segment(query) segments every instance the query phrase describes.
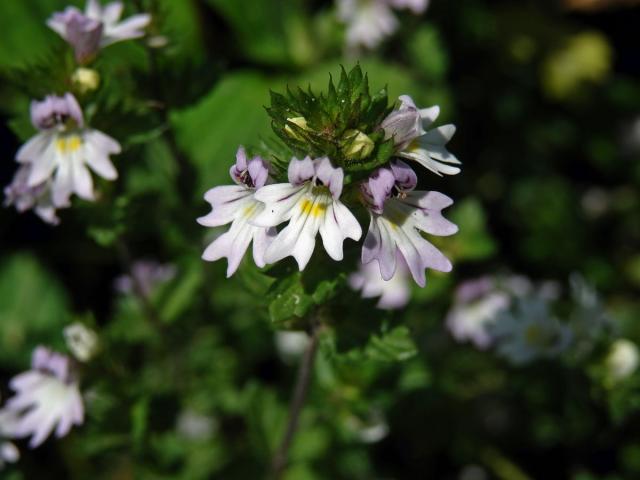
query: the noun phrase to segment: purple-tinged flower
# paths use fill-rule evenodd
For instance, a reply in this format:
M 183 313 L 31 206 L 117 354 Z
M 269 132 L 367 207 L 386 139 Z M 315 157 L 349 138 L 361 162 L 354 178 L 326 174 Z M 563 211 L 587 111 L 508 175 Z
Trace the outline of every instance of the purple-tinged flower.
M 370 49 L 377 47 L 385 38 L 390 36 L 397 30 L 399 23 L 392 9 L 410 9 L 415 15 L 424 12 L 428 5 L 428 0 L 337 0 L 338 19 L 347 25 L 347 47 L 352 50 L 358 49 L 360 46 Z
M 346 237 L 358 241 L 363 233 L 355 217 L 339 199 L 342 192 L 344 174 L 342 169 L 333 167 L 329 159 L 324 157 L 313 160 L 307 157 L 301 160 L 293 158 L 289 164 L 288 173 L 289 183 L 269 185 L 259 189 L 255 196 L 257 200 L 263 202 L 265 206 L 261 213 L 252 220 L 253 224 L 265 227 L 273 227 L 289 220 L 288 225 L 280 231 L 275 239 L 266 250 L 264 259 L 269 264 L 289 256 L 296 258 L 300 271 L 304 269 L 310 259 L 315 247 L 315 237 L 319 233 L 322 238 L 324 247 L 331 258 L 338 261 L 343 259 L 343 243 Z
M 35 189 L 38 194 L 43 193 L 38 189 L 45 185 L 44 191 L 50 191 L 50 195 L 43 195 L 55 208 L 68 207 L 70 196 L 74 193 L 86 200 L 94 200 L 93 181 L 88 168 L 107 180 L 114 180 L 118 174 L 108 156 L 120 153 L 120 144 L 104 133 L 85 127 L 81 109 L 74 96 L 68 93 L 64 97 L 48 96 L 42 102 L 33 101 L 31 107 L 32 125 L 41 130 L 17 151 L 16 159 L 20 164 L 29 166 L 26 188 Z M 29 198 L 25 192 L 23 196 L 26 203 Z M 21 186 L 21 182 L 17 182 L 15 187 Z M 24 170 L 20 175 L 26 175 Z
M 446 318 L 446 326 L 457 341 L 470 341 L 478 348 L 483 350 L 491 346 L 493 342 L 491 331 L 493 325 L 500 314 L 510 309 L 514 299 L 528 297 L 546 301 L 557 298 L 557 287 L 551 282 L 543 282 L 536 285 L 527 277 L 519 275 L 498 276 L 485 276 L 465 281 L 460 284 L 456 290 L 454 298 L 454 303 Z
M 448 314 L 446 320 L 446 326 L 457 341 L 470 341 L 478 348 L 484 350 L 492 344 L 492 337 L 488 330 L 490 325 L 496 320 L 498 313 L 507 309 L 511 304 L 511 298 L 508 292 L 497 288 L 495 280 L 490 277 L 482 277 L 477 279 L 465 281 L 456 289 L 454 305 Z
M 139 289 L 141 294 L 146 297 L 150 296 L 156 286 L 168 282 L 174 278 L 176 274 L 176 269 L 174 265 L 170 264 L 160 264 L 159 262 L 151 260 L 138 260 L 133 263 L 130 273 L 116 278 L 114 284 L 116 290 L 121 293 L 126 294 L 134 293 L 136 289 Z
M 350 287 L 355 290 L 361 290 L 361 296 L 364 298 L 371 298 L 380 297 L 376 306 L 381 309 L 390 310 L 400 309 L 407 305 L 411 297 L 410 276 L 409 270 L 403 257 L 398 254 L 396 259 L 397 263 L 396 271 L 392 278 L 388 280 L 384 280 L 381 275 L 379 267 L 374 261 L 367 264 L 360 263 L 358 271 L 350 275 L 349 280 Z
M 4 204 L 6 206 L 14 205 L 17 211 L 21 213 L 31 209 L 44 221 L 52 225 L 59 225 L 59 219 L 56 214 L 56 209 L 68 207 L 69 203 L 54 206 L 51 194 L 51 181 L 46 181 L 33 187 L 28 186 L 28 181 L 31 170 L 31 165 L 23 165 L 17 170 L 11 183 L 4 188 L 5 199 Z
M 390 113 L 379 126 L 384 130 L 386 138 L 393 138 L 397 151 L 397 156 L 418 162 L 426 168 L 439 175 L 454 175 L 460 172 L 460 168 L 455 166 L 462 163 L 447 150 L 445 146 L 455 133 L 455 126 L 451 124 L 441 126 L 431 130 L 427 130 L 435 121 L 439 114 L 439 107 L 435 106 L 425 109 L 418 109 L 412 99 L 407 94 L 399 97 L 401 103 L 399 108 Z
M 199 224 L 210 227 L 216 227 L 231 223 L 230 229 L 220 236 L 207 247 L 202 256 L 203 260 L 214 261 L 224 257 L 228 259 L 227 277 L 231 276 L 237 269 L 251 242 L 253 242 L 253 257 L 257 266 L 261 267 L 265 265 L 265 251 L 276 233 L 275 229 L 254 225 L 253 220 L 257 218 L 264 209 L 264 204 L 257 200 L 256 191 L 263 188 L 268 179 L 269 171 L 268 164 L 259 155 L 248 160 L 244 147 L 239 147 L 236 156 L 236 163 L 230 168 L 230 174 L 236 185 L 215 187 L 206 192 L 204 199 L 212 205 L 212 211 L 207 215 L 198 219 Z
M 55 430 L 55 437 L 60 438 L 66 435 L 73 425 L 82 425 L 84 416 L 84 407 L 76 376 L 68 357 L 54 352 L 44 347 L 39 347 L 34 350 L 31 370 L 15 376 L 10 382 L 10 387 L 17 393 L 7 401 L 2 411 L 3 415 L 13 416 L 15 422 L 9 430 L 9 436 L 15 438 L 32 437 L 28 445 L 32 448 L 36 448 Z
M 62 12 L 56 12 L 47 20 L 47 25 L 59 34 L 73 47 L 77 61 L 81 63 L 86 63 L 94 58 L 99 49 L 120 41 L 144 37 L 144 28 L 151 22 L 151 16 L 147 14 L 138 14 L 120 22 L 124 4 L 120 2 L 112 2 L 103 7 L 98 0 L 88 0 L 84 13 L 75 7 L 68 7 Z
M 425 269 L 430 268 L 445 272 L 451 271 L 451 262 L 435 247 L 421 236 L 420 232 L 441 236 L 448 236 L 457 232 L 457 226 L 444 218 L 440 211 L 454 203 L 450 198 L 438 192 L 413 190 L 415 186 L 415 176 L 411 174 L 411 167 L 397 160 L 391 167 L 378 169 L 361 187 L 363 197 L 369 208 L 371 221 L 368 234 L 364 242 L 362 253 L 362 264 L 377 260 L 382 278 L 389 281 L 397 271 L 397 255 L 400 254 L 404 259 L 416 283 L 421 286 L 425 285 Z

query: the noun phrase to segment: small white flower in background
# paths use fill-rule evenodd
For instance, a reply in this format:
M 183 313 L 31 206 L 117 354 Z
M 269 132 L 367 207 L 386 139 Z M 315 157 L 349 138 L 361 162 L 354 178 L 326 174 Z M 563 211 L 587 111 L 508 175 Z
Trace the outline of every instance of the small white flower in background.
M 68 7 L 62 12 L 55 12 L 47 21 L 47 25 L 59 34 L 73 47 L 77 61 L 83 63 L 90 61 L 97 53 L 99 49 L 120 41 L 144 37 L 144 28 L 151 22 L 151 16 L 147 14 L 140 14 L 134 15 L 120 22 L 124 6 L 122 2 L 112 2 L 103 7 L 98 0 L 88 0 L 84 13 L 75 7 Z
M 610 379 L 613 383 L 623 380 L 633 374 L 636 370 L 640 361 L 640 354 L 635 343 L 627 339 L 617 339 L 612 345 L 609 353 L 606 359 L 607 372 Z
M 181 411 L 176 422 L 176 429 L 179 435 L 189 440 L 205 442 L 212 439 L 218 427 L 217 421 L 214 417 L 201 414 L 188 408 Z
M 446 144 L 451 140 L 457 128 L 451 124 L 444 125 L 431 130 L 427 130 L 436 120 L 440 111 L 438 106 L 422 109 L 418 109 L 409 95 L 403 95 L 398 98 L 401 103 L 399 108 L 390 113 L 380 126 L 384 131 L 386 138 L 393 138 L 397 151 L 396 155 L 403 158 L 414 161 L 440 176 L 445 175 L 457 175 L 460 171 L 460 167 L 454 166 L 462 163 L 446 149 Z
M 409 270 L 403 257 L 398 254 L 396 271 L 392 278 L 388 280 L 384 280 L 381 275 L 380 270 L 376 262 L 371 262 L 367 264 L 360 263 L 358 271 L 350 275 L 349 280 L 350 287 L 355 290 L 361 290 L 361 294 L 363 298 L 369 298 L 380 297 L 377 304 L 377 308 L 388 310 L 400 309 L 407 305 L 411 297 L 410 276 Z
M 256 192 L 255 198 L 265 204 L 264 209 L 250 221 L 255 225 L 263 227 L 273 227 L 287 221 L 288 225 L 279 232 L 277 236 L 267 248 L 264 255 L 265 263 L 273 263 L 288 256 L 294 256 L 301 271 L 305 268 L 315 248 L 315 236 L 320 233 L 324 247 L 331 258 L 338 261 L 343 259 L 343 241 L 348 238 L 358 241 L 363 233 L 355 217 L 339 199 L 342 192 L 344 174 L 342 169 L 333 167 L 329 159 L 325 157 L 313 160 L 307 157 L 301 160 L 293 158 L 289 164 L 288 173 L 289 183 L 284 183 L 264 186 Z
M 370 226 L 363 245 L 361 260 L 364 265 L 376 261 L 383 279 L 387 281 L 392 279 L 397 270 L 397 256 L 402 255 L 414 280 L 419 286 L 424 287 L 426 282 L 425 269 L 429 268 L 448 273 L 452 268 L 450 261 L 434 246 L 425 239 L 420 232 L 441 236 L 447 236 L 457 233 L 457 226 L 443 217 L 441 211 L 453 203 L 450 198 L 438 192 L 414 190 L 417 184 L 417 177 L 411 168 L 403 162 L 397 161 L 391 163 L 389 168 L 379 168 L 361 186 L 362 196 L 370 212 Z
M 98 349 L 98 337 L 95 331 L 90 329 L 81 323 L 77 322 L 64 328 L 63 333 L 68 349 L 70 350 L 76 359 L 82 362 L 87 362 L 94 356 Z
M 357 437 L 360 441 L 366 444 L 371 444 L 379 442 L 387 436 L 389 432 L 389 426 L 382 412 L 376 409 L 372 409 L 367 415 L 365 419 L 360 418 L 354 415 L 347 418 L 347 426 Z
M 36 449 L 54 430 L 57 438 L 65 436 L 73 425 L 82 425 L 84 416 L 84 407 L 76 376 L 68 357 L 43 347 L 37 347 L 33 353 L 31 370 L 18 375 L 11 380 L 9 385 L 15 392 L 2 409 L 2 415 L 14 416 L 15 422 L 10 429 L 9 436 L 16 439 L 32 436 L 28 446 Z
M 138 288 L 141 294 L 146 297 L 150 296 L 156 286 L 168 282 L 174 278 L 176 274 L 176 269 L 174 265 L 170 264 L 162 264 L 153 260 L 136 260 L 131 267 L 131 273 L 117 277 L 114 282 L 114 286 L 117 291 L 123 294 L 130 294 L 135 293 Z
M 15 445 L 5 438 L 11 437 L 15 427 L 15 415 L 9 412 L 0 409 L 0 471 L 4 468 L 7 463 L 15 463 L 20 457 L 19 451 Z
M 353 51 L 361 47 L 372 49 L 376 47 L 386 38 L 390 36 L 397 30 L 399 23 L 392 9 L 408 9 L 416 15 L 423 13 L 429 4 L 428 0 L 337 0 L 338 19 L 347 25 L 346 39 L 347 48 Z
M 203 260 L 214 261 L 224 257 L 228 259 L 227 277 L 231 276 L 237 269 L 249 246 L 253 241 L 253 255 L 254 261 L 258 267 L 263 267 L 266 263 L 265 252 L 276 234 L 276 230 L 267 226 L 257 226 L 253 221 L 264 211 L 265 205 L 257 200 L 256 192 L 263 188 L 269 177 L 268 163 L 258 156 L 248 159 L 244 147 L 239 147 L 236 156 L 236 163 L 230 168 L 230 174 L 236 185 L 215 187 L 206 192 L 205 200 L 211 204 L 212 210 L 208 215 L 198 218 L 198 223 L 208 227 L 216 227 L 231 223 L 230 229 L 225 233 L 221 235 L 207 247 L 202 256 Z
M 278 354 L 285 363 L 292 363 L 304 353 L 309 343 L 309 337 L 305 332 L 299 331 L 277 331 L 274 336 L 275 343 Z
M 517 300 L 515 309 L 511 312 L 501 312 L 495 322 L 491 324 L 489 330 L 497 352 L 515 365 L 524 365 L 540 358 L 553 358 L 564 352 L 571 342 L 573 338 L 571 330 L 550 313 L 547 302 L 539 298 L 529 299 Z
M 109 180 L 117 179 L 117 173 L 108 156 L 120 153 L 120 146 L 115 140 L 99 131 L 85 127 L 82 111 L 74 96 L 68 93 L 62 97 L 50 95 L 42 101 L 34 101 L 31 105 L 31 122 L 40 131 L 18 150 L 15 160 L 22 165 L 13 182 L 6 190 L 7 202 L 15 204 L 19 211 L 33 206 L 41 217 L 51 223 L 56 223 L 55 209 L 69 206 L 70 197 L 73 193 L 86 200 L 94 200 L 94 187 L 89 168 L 102 177 Z

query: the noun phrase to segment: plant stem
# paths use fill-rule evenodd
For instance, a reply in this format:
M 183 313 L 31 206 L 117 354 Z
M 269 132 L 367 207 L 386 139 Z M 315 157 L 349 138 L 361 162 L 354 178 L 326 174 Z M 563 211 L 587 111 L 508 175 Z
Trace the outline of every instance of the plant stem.
M 312 376 L 312 372 L 319 342 L 320 330 L 320 324 L 313 320 L 311 326 L 311 338 L 303 357 L 298 370 L 297 377 L 289 410 L 289 416 L 285 433 L 281 444 L 277 451 L 273 457 L 271 466 L 272 478 L 276 480 L 280 479 L 287 464 L 288 452 L 298 427 L 299 417 L 304 405 Z

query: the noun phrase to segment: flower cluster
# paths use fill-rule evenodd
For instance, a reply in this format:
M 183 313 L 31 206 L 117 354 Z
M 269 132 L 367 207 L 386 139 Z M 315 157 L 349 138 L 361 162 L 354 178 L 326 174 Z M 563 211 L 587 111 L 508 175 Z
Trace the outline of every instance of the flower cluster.
M 50 94 L 40 101 L 33 100 L 31 104 L 31 124 L 39 132 L 18 150 L 16 160 L 20 165 L 11 183 L 4 188 L 5 206 L 13 205 L 20 212 L 31 209 L 46 222 L 54 225 L 60 222 L 55 211 L 70 206 L 70 197 L 74 194 L 85 200 L 92 201 L 96 199 L 91 171 L 107 180 L 114 180 L 119 176 L 109 157 L 122 151 L 120 144 L 109 136 L 86 125 L 82 108 L 73 93 L 66 92 L 62 95 Z M 150 15 L 140 14 L 119 23 L 124 4 L 114 1 L 103 8 L 97 0 L 89 0 L 84 14 L 74 7 L 69 7 L 63 12 L 55 13 L 46 23 L 67 40 L 74 50 L 77 63 L 83 65 L 95 57 L 100 48 L 118 41 L 143 36 L 142 30 L 150 21 Z M 97 87 L 99 77 L 96 71 L 85 68 L 77 68 L 69 83 L 78 85 L 78 94 Z
M 454 203 L 450 198 L 438 192 L 417 190 L 418 177 L 407 161 L 419 164 L 439 175 L 452 175 L 459 172 L 459 161 L 444 147 L 455 131 L 452 124 L 428 130 L 438 115 L 437 107 L 420 110 L 409 96 L 401 96 L 398 108 L 389 112 L 380 123 L 371 127 L 373 138 L 378 132 L 381 143 L 389 142 L 393 150 L 386 164 L 371 170 L 367 177 L 357 182 L 345 182 L 345 170 L 328 156 L 292 158 L 287 167 L 287 182 L 275 183 L 271 177 L 274 169 L 261 157 L 248 158 L 243 147 L 238 150 L 236 162 L 230 173 L 236 185 L 216 187 L 206 193 L 205 198 L 212 206 L 212 212 L 198 220 L 202 225 L 213 227 L 231 223 L 231 228 L 208 246 L 203 255 L 204 260 L 228 259 L 228 277 L 235 272 L 250 243 L 253 242 L 253 258 L 259 267 L 276 262 L 288 256 L 294 257 L 301 271 L 306 267 L 315 249 L 316 238 L 319 233 L 325 251 L 333 260 L 340 261 L 344 258 L 343 245 L 346 239 L 357 241 L 362 237 L 362 228 L 351 209 L 360 207 L 369 217 L 369 229 L 364 240 L 361 253 L 362 271 L 351 278 L 352 287 L 363 291 L 365 297 L 383 295 L 379 307 L 384 308 L 398 308 L 405 304 L 409 297 L 408 274 L 421 286 L 425 285 L 425 269 L 430 268 L 444 272 L 451 271 L 451 263 L 437 248 L 424 238 L 423 234 L 445 236 L 455 234 L 458 228 L 442 216 L 442 210 Z M 313 128 L 299 118 L 295 121 L 288 120 L 281 129 L 299 147 L 298 128 L 308 132 Z M 359 160 L 367 162 L 367 155 L 374 155 L 374 143 L 366 133 L 359 133 L 371 142 L 370 149 L 361 138 L 353 140 L 349 148 L 359 147 Z M 351 163 L 352 157 L 344 162 L 345 167 L 361 168 Z M 342 197 L 349 199 L 352 203 L 344 203 Z

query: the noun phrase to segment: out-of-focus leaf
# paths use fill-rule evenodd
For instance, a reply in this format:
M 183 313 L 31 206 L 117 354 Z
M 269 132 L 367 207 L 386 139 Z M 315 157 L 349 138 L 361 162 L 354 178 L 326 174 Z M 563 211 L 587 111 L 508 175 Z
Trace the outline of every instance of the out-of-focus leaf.
M 197 105 L 171 114 L 171 121 L 175 129 L 180 148 L 187 153 L 197 169 L 199 182 L 197 191 L 202 192 L 216 184 L 227 183 L 229 166 L 235 162 L 235 154 L 239 145 L 247 145 L 258 142 L 259 137 L 270 132 L 268 117 L 261 106 L 267 105 L 269 85 L 263 77 L 252 73 L 239 73 L 228 76 L 213 88 Z
M 480 203 L 473 198 L 469 198 L 456 203 L 448 216 L 459 228 L 459 232 L 451 237 L 434 239 L 434 243 L 442 246 L 445 250 L 455 260 L 482 260 L 487 258 L 494 254 L 496 249 L 495 243 L 486 230 L 486 215 Z
M 62 328 L 70 322 L 71 318 L 67 296 L 63 288 L 53 276 L 40 265 L 34 257 L 26 254 L 17 254 L 4 261 L 0 267 L 0 360 L 9 364 L 24 365 L 34 347 L 39 343 L 62 346 Z

